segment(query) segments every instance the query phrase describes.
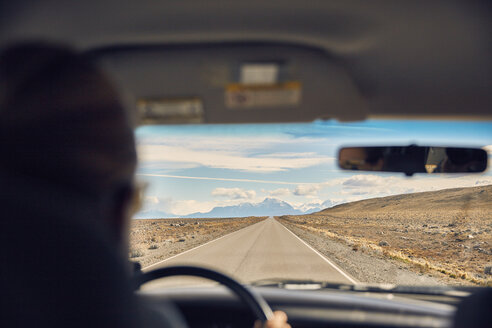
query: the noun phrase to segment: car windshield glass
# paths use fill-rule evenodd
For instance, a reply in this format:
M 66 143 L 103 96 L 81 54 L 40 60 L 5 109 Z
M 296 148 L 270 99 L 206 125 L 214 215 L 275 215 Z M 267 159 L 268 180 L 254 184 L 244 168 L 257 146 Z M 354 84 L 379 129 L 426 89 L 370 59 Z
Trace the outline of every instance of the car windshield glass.
M 403 174 L 339 170 L 336 159 L 339 148 L 344 146 L 415 145 L 466 147 L 482 148 L 488 151 L 489 161 L 492 150 L 492 122 L 393 121 L 373 120 L 359 123 L 342 123 L 331 121 L 289 124 L 143 126 L 136 130 L 139 160 L 137 180 L 146 185 L 141 210 L 133 216 L 130 234 L 130 259 L 140 263 L 145 271 L 174 264 L 197 264 L 217 269 L 247 283 L 265 279 L 321 281 L 336 283 L 391 283 L 401 285 L 491 285 L 492 227 L 492 175 L 490 169 L 481 174 L 416 174 L 409 178 Z M 184 280 L 175 280 L 168 283 L 175 286 Z

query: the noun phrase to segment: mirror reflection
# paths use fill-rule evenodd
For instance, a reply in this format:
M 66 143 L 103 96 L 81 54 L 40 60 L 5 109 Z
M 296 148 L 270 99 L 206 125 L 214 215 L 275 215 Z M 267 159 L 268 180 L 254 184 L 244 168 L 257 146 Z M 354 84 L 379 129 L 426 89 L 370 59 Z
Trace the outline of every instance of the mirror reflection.
M 464 148 L 421 146 L 410 145 L 412 146 L 391 146 L 369 147 L 348 147 L 340 149 L 338 158 L 339 168 L 346 170 L 374 171 L 385 172 L 402 172 L 408 175 L 416 173 L 477 173 L 485 171 L 487 167 L 487 151 L 477 148 Z

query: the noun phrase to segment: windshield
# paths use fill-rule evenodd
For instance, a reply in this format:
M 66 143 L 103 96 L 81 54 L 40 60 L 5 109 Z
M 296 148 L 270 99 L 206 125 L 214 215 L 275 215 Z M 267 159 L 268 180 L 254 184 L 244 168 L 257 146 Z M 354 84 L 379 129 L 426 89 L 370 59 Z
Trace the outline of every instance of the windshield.
M 130 260 L 139 262 L 145 270 L 178 264 L 197 264 L 217 269 L 247 283 L 269 279 L 315 281 L 350 284 L 359 283 L 389 283 L 403 285 L 491 285 L 492 225 L 492 175 L 490 169 L 482 174 L 416 174 L 412 177 L 393 173 L 343 171 L 338 168 L 336 158 L 339 147 L 355 145 L 403 145 L 458 146 L 483 148 L 492 153 L 492 122 L 394 121 L 368 121 L 361 123 L 339 123 L 332 120 L 298 124 L 145 126 L 136 131 L 139 160 L 137 179 L 146 185 L 142 207 L 132 221 L 130 236 Z

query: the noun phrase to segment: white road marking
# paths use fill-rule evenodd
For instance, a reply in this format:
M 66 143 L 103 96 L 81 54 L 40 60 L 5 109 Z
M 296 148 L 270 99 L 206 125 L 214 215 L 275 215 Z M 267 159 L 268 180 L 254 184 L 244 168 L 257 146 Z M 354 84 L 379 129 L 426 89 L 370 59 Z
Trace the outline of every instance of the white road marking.
M 358 282 L 354 279 L 344 272 L 337 266 L 316 250 L 295 234 L 281 223 L 277 221 L 284 228 L 294 236 L 298 239 L 310 249 L 313 251 L 334 268 L 347 279 L 352 283 L 354 284 L 358 284 Z
M 221 239 L 239 232 L 243 230 L 253 226 L 261 223 L 265 223 L 265 220 L 264 220 L 235 231 L 212 240 L 185 251 L 172 256 L 168 258 L 155 263 L 145 267 L 141 270 L 145 270 L 153 267 L 175 258 L 217 241 Z M 299 240 L 311 250 L 323 259 L 327 263 L 353 284 L 359 284 L 355 279 L 351 277 L 323 255 L 304 241 L 302 239 L 281 223 L 279 221 L 275 220 L 278 223 L 290 233 Z
M 223 238 L 231 235 L 243 230 L 244 229 L 248 228 L 260 223 L 264 222 L 266 220 L 262 220 L 262 221 L 256 223 L 230 233 L 222 236 L 190 249 L 160 261 L 145 267 L 140 270 L 145 270 L 152 267 L 170 260 L 179 256 L 187 253 L 207 245 L 211 243 L 219 240 Z

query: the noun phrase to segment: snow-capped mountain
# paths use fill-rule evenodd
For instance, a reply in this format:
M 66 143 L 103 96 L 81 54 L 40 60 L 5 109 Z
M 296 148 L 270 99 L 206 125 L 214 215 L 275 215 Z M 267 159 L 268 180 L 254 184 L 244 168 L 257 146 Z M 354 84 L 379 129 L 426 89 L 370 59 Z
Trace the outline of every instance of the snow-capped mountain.
M 263 202 L 254 204 L 250 203 L 244 203 L 234 206 L 216 207 L 206 213 L 194 213 L 184 216 L 186 218 L 204 218 L 227 217 L 265 216 L 286 215 L 296 215 L 303 214 L 303 212 L 292 207 L 289 203 L 273 198 L 266 198 Z
M 273 198 L 266 198 L 265 200 L 259 203 L 242 203 L 238 205 L 219 207 L 214 207 L 211 211 L 203 213 L 202 212 L 198 212 L 183 216 L 176 215 L 162 211 L 154 209 L 139 212 L 135 217 L 138 219 L 163 218 L 210 218 L 233 217 L 260 216 L 296 215 L 308 214 L 320 211 L 334 205 L 333 201 L 327 200 L 321 204 L 317 203 L 304 204 L 301 207 L 295 208 L 287 202 Z
M 337 204 L 330 200 L 326 200 L 326 201 L 320 204 L 318 203 L 312 203 L 304 204 L 297 209 L 301 210 L 304 214 L 308 214 L 318 212 L 325 209 L 329 208 Z

